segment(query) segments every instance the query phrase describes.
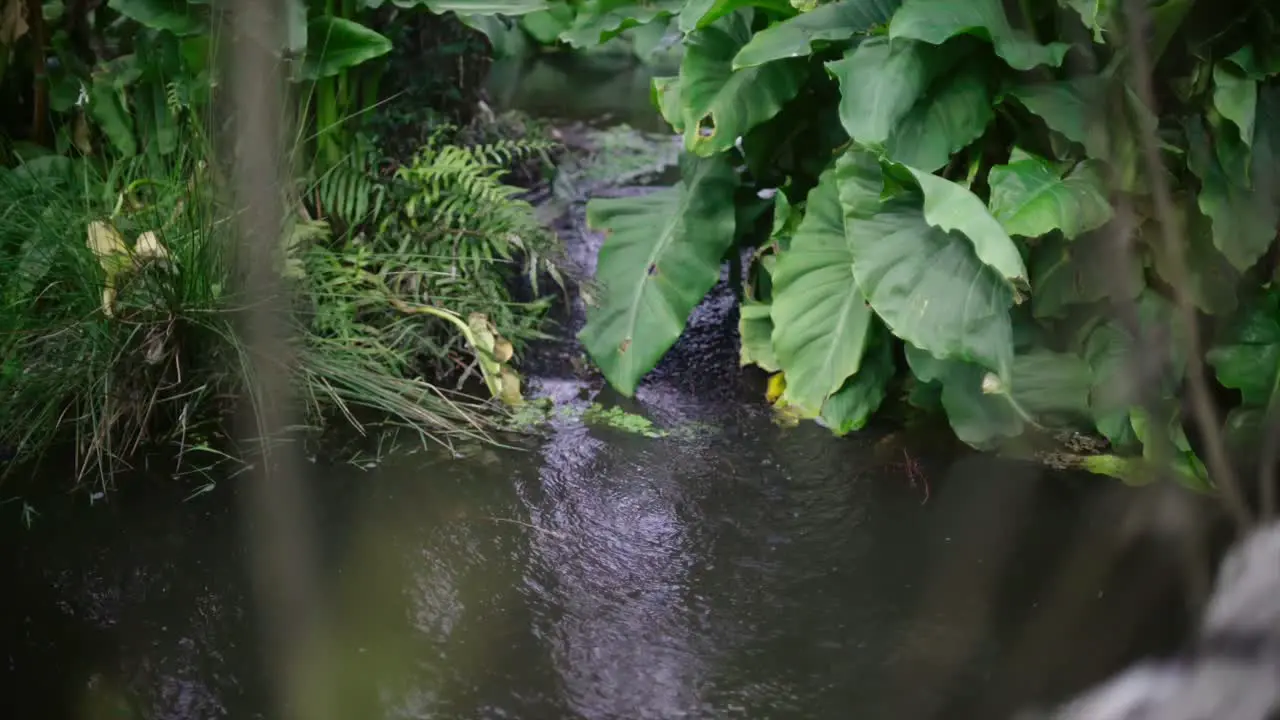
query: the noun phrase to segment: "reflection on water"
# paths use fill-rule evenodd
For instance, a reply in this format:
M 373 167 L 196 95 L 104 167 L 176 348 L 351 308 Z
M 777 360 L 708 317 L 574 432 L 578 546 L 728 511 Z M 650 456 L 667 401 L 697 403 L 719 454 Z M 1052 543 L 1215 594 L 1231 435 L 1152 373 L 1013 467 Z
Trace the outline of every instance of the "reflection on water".
M 653 440 L 560 420 L 547 439 L 529 452 L 479 450 L 467 459 L 406 457 L 376 472 L 316 468 L 315 484 L 344 679 L 330 688 L 357 717 L 668 718 L 688 717 L 859 718 L 999 717 L 1020 702 L 1057 696 L 1113 669 L 1135 651 L 1168 639 L 1179 615 L 1163 553 L 1142 551 L 1116 571 L 1064 589 L 1060 582 L 1085 531 L 1100 564 L 1121 544 L 1118 516 L 1139 495 L 1086 478 L 1043 478 L 1032 468 L 985 458 L 922 457 L 934 487 L 928 503 L 870 449 L 874 438 L 835 440 L 818 427 L 777 428 L 755 404 L 699 401 L 660 387 L 640 396 L 651 416 L 691 431 Z M 255 672 L 254 635 L 241 563 L 243 551 L 227 492 L 183 504 L 168 498 L 120 498 L 110 506 L 52 518 L 29 532 L 7 528 L 7 575 L 22 590 L 5 594 L 7 697 L 21 697 L 33 717 L 51 717 L 64 698 L 92 697 L 134 707 L 135 718 L 263 717 L 265 694 Z M 1072 612 L 1047 632 L 1038 628 L 1063 591 Z M 548 392 L 573 398 L 578 384 L 548 381 Z
M 655 112 L 650 100 L 650 84 L 653 77 L 676 74 L 676 66 L 644 64 L 627 54 L 601 56 L 570 53 L 546 53 L 527 58 L 508 58 L 494 62 L 486 91 L 497 109 L 518 108 L 532 115 L 567 120 L 580 120 L 595 123 L 624 123 L 636 129 L 654 132 L 669 132 L 670 128 Z

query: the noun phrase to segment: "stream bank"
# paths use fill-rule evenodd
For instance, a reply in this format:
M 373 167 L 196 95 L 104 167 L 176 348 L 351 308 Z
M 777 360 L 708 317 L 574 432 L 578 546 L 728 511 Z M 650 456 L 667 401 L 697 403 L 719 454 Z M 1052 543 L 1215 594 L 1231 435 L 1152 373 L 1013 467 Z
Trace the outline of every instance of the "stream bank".
M 539 348 L 525 361 L 530 393 L 583 412 L 593 401 L 638 413 L 670 432 L 657 438 L 583 422 L 577 413 L 552 414 L 546 433 L 513 450 L 469 445 L 456 456 L 432 450 L 389 454 L 379 463 L 309 464 L 310 500 L 326 592 L 315 599 L 330 617 L 341 672 L 317 687 L 345 717 L 581 718 L 591 720 L 666 718 L 995 718 L 1027 705 L 1065 698 L 1143 655 L 1174 650 L 1188 623 L 1180 555 L 1148 521 L 1156 509 L 1190 525 L 1202 510 L 1195 499 L 968 453 L 922 439 L 908 450 L 922 473 L 916 485 L 895 454 L 885 457 L 875 430 L 839 440 L 813 424 L 781 428 L 738 362 L 734 298 L 725 280 L 696 308 L 685 335 L 632 399 L 619 398 L 581 364 L 573 337 L 581 306 L 564 313 L 560 338 Z M 201 496 L 143 472 L 102 505 L 50 505 L 31 529 L 5 522 L 0 628 L 7 652 L 0 683 L 23 717 L 266 718 L 269 694 L 257 660 L 261 639 L 245 572 L 248 534 L 236 510 L 241 487 L 228 479 Z M 585 230 L 583 192 L 562 188 L 548 219 L 565 232 L 574 273 L 588 279 L 601 238 Z M 585 113 L 542 111 L 568 130 Z M 560 103 L 579 96 L 561 86 Z M 647 192 L 632 184 L 609 192 Z

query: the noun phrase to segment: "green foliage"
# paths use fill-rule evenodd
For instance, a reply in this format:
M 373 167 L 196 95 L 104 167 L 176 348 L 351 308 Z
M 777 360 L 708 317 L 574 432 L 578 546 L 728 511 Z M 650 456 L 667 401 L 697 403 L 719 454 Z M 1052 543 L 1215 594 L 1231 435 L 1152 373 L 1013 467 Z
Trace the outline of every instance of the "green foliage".
M 1241 390 L 1244 403 L 1227 423 L 1238 428 L 1274 407 L 1274 299 L 1267 267 L 1280 219 L 1279 15 L 1266 4 L 1235 2 L 1211 9 L 1188 2 L 1146 2 L 1152 30 L 1148 48 L 1124 47 L 1120 3 L 1037 0 L 835 0 L 831 2 L 595 0 L 549 4 L 563 23 L 559 38 L 578 46 L 601 42 L 625 28 L 676 22 L 686 50 L 678 77 L 655 79 L 651 98 L 689 152 L 682 185 L 650 196 L 593 200 L 588 214 L 607 235 L 598 263 L 604 293 L 581 338 L 613 386 L 628 395 L 676 338 L 694 304 L 715 279 L 717 261 L 738 244 L 757 245 L 741 312 L 742 361 L 778 373 L 770 395 L 790 413 L 819 418 L 839 434 L 861 427 L 899 371 L 913 374 L 917 397 L 933 394 L 961 440 L 988 449 L 1029 432 L 1092 431 L 1109 438 L 1114 454 L 1087 465 L 1096 471 L 1131 476 L 1161 455 L 1182 482 L 1200 489 L 1212 487 L 1173 409 L 1188 357 L 1187 332 L 1171 301 L 1180 293 L 1224 330 L 1208 356 L 1223 385 Z M 774 192 L 774 233 L 730 226 L 725 205 L 731 195 L 744 216 L 764 190 Z M 1140 411 L 1128 360 L 1137 349 L 1154 354 L 1142 376 L 1157 393 L 1158 421 Z M 1134 58 L 1146 55 L 1161 115 L 1142 103 L 1145 88 L 1132 86 Z M 1145 145 L 1158 154 L 1157 176 L 1144 165 Z M 1067 53 L 1094 60 L 1068 70 Z M 1172 208 L 1153 192 L 1166 185 Z M 1116 315 L 1136 318 L 1131 331 Z M 899 346 L 908 362 L 897 368 Z

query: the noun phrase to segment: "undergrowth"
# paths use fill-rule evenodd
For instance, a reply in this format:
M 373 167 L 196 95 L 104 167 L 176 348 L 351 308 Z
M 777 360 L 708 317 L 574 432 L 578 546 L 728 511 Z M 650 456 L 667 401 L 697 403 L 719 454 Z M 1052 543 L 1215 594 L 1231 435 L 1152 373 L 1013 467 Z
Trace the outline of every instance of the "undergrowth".
M 173 444 L 184 450 L 218 436 L 234 451 L 221 422 L 241 401 L 256 402 L 249 353 L 238 328 L 248 308 L 239 296 L 233 207 L 212 168 L 218 167 L 198 138 L 189 138 L 161 163 L 146 155 L 113 162 L 53 155 L 29 158 L 14 168 L 0 168 L 0 345 L 0 448 L 12 457 L 0 473 L 35 467 L 53 451 L 74 451 L 77 481 L 106 485 L 143 450 Z M 513 355 L 541 333 L 547 277 L 555 278 L 556 239 L 536 224 L 531 208 L 501 178 L 511 163 L 550 151 L 545 143 L 504 142 L 464 147 L 433 141 L 407 165 L 391 171 L 369 151 L 301 183 L 288 202 L 293 211 L 282 233 L 281 271 L 293 291 L 296 360 L 290 371 L 310 430 L 354 429 L 361 433 L 406 429 L 425 442 L 450 442 L 459 436 L 489 441 L 502 405 L 521 401 Z M 531 278 L 537 300 L 514 302 L 510 282 L 520 274 Z

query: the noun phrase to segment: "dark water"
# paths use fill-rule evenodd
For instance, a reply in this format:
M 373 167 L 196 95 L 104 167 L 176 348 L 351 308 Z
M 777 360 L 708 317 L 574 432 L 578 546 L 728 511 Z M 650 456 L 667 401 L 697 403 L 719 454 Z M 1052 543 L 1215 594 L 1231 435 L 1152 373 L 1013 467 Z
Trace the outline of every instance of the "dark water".
M 458 459 L 431 452 L 396 455 L 372 469 L 310 465 L 312 507 L 327 591 L 317 598 L 330 619 L 330 672 L 312 687 L 343 718 L 579 718 L 590 720 L 661 718 L 999 718 L 1028 703 L 1056 699 L 1106 675 L 1139 654 L 1167 650 L 1178 640 L 1185 614 L 1173 550 L 1132 527 L 1157 496 L 1090 477 L 1048 475 L 1033 466 L 957 453 L 943 441 L 888 439 L 877 431 L 839 441 L 814 425 L 775 426 L 754 382 L 737 369 L 732 301 L 722 286 L 694 316 L 689 334 L 627 407 L 672 430 L 670 437 L 647 438 L 566 418 L 521 451 L 471 447 Z M 0 523 L 0 635 L 4 642 L 0 697 L 11 718 L 252 718 L 269 716 L 235 480 L 186 502 L 190 487 L 139 478 L 94 507 L 78 501 L 49 502 L 32 530 L 23 530 L 11 505 Z M 548 361 L 532 388 L 572 409 L 595 399 L 616 402 L 597 380 L 580 380 Z M 899 462 L 913 456 L 929 486 L 911 485 Z

